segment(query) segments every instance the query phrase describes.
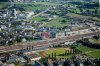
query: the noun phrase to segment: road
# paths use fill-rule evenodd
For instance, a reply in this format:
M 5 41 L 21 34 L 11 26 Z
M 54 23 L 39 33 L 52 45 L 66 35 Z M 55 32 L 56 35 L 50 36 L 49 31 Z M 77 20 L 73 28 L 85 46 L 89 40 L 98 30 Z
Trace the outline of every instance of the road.
M 51 8 L 50 7 L 45 10 L 33 16 L 34 17 L 36 17 L 50 10 Z
M 60 44 L 66 42 L 70 42 L 78 40 L 84 38 L 88 37 L 88 38 L 93 36 L 96 35 L 100 34 L 100 31 L 96 32 L 87 34 L 78 35 L 74 36 L 64 37 L 52 39 L 50 39 L 43 41 L 44 40 L 40 41 L 34 42 L 30 44 L 24 45 L 20 44 L 8 46 L 1 48 L 0 47 L 0 52 L 7 52 L 19 50 L 24 49 L 30 49 L 37 50 L 43 48 L 47 48 L 51 45 Z
M 44 13 L 50 10 L 52 8 L 50 7 L 45 10 L 35 15 L 32 15 L 31 19 L 30 17 L 29 20 L 30 20 L 35 17 L 39 16 Z

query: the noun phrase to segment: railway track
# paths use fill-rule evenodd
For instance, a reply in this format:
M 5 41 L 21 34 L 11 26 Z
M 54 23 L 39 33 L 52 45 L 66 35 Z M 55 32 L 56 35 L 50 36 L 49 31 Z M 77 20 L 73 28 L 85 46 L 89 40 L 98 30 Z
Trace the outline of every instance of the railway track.
M 50 47 L 48 46 L 53 45 L 60 44 L 66 42 L 70 42 L 82 39 L 83 38 L 89 38 L 95 35 L 96 35 L 100 34 L 100 31 L 97 32 L 86 34 L 79 35 L 66 37 L 67 36 L 64 37 L 52 39 L 49 39 L 44 41 L 40 41 L 34 42 L 30 44 L 24 45 L 19 44 L 15 45 L 8 46 L 0 48 L 0 52 L 6 52 L 15 51 L 23 49 L 37 49 L 37 50 L 43 47 Z

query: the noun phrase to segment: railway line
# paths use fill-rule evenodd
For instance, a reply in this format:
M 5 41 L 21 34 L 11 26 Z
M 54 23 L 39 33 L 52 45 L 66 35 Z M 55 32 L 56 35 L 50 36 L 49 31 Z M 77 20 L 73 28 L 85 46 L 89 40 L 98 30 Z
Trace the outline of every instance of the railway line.
M 57 45 L 58 43 L 58 45 L 65 42 L 71 42 L 79 40 L 83 38 L 89 38 L 95 35 L 96 35 L 100 34 L 100 31 L 97 32 L 86 34 L 77 35 L 73 36 L 68 36 L 67 38 L 67 36 L 59 38 L 49 39 L 47 40 L 34 42 L 30 44 L 24 45 L 23 44 L 19 44 L 15 45 L 7 46 L 0 48 L 0 52 L 5 52 L 16 51 L 24 49 L 28 49 L 31 50 L 31 49 L 35 50 L 33 49 L 37 50 L 41 48 L 47 48 L 52 45 Z

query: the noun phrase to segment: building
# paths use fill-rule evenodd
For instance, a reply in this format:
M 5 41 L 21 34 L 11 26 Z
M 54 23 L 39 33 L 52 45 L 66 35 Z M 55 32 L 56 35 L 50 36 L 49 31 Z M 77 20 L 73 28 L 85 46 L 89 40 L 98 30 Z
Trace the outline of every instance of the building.
M 16 9 L 13 9 L 12 12 L 12 16 L 13 18 L 17 18 L 16 13 L 17 15 Z
M 8 11 L 4 10 L 0 10 L 0 18 L 6 18 L 8 15 Z
M 24 55 L 31 61 L 36 61 L 41 59 L 40 55 L 37 53 L 33 51 L 29 52 L 24 53 Z
M 20 12 L 16 14 L 17 19 L 22 20 L 30 18 L 33 14 L 34 16 L 34 12 Z
M 43 39 L 47 39 L 50 38 L 50 33 L 48 32 L 44 32 L 43 35 Z

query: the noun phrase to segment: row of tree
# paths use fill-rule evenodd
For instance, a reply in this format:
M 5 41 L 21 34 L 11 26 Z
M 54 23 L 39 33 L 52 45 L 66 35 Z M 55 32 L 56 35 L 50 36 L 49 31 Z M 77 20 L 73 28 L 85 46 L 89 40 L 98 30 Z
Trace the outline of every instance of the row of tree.
M 57 53 L 55 52 L 48 55 L 48 58 L 53 60 L 57 59 L 57 56 L 66 56 L 67 58 L 68 55 L 72 55 L 77 53 L 78 54 L 83 52 L 75 48 L 72 49 L 72 48 L 69 50 L 65 50 L 65 52 L 61 54 L 57 55 Z

